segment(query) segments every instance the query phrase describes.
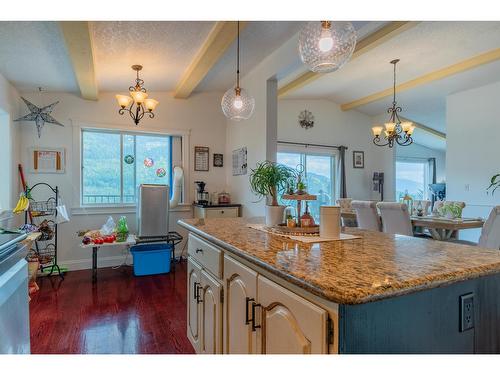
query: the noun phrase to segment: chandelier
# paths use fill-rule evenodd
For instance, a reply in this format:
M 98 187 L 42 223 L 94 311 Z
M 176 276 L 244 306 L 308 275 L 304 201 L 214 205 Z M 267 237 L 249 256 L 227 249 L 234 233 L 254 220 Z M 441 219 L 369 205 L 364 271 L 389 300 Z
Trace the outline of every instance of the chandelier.
M 385 125 L 385 130 L 383 126 L 375 126 L 371 128 L 374 136 L 373 143 L 378 146 L 389 146 L 389 149 L 393 147 L 395 143 L 399 144 L 401 146 L 407 146 L 413 143 L 412 135 L 415 127 L 411 121 L 401 121 L 398 113 L 402 111 L 401 107 L 397 106 L 396 97 L 396 64 L 401 60 L 395 59 L 390 62 L 394 68 L 393 93 L 393 99 L 392 106 L 387 109 L 387 111 L 390 115 L 389 121 Z M 382 131 L 384 134 L 382 137 Z
M 302 62 L 307 65 L 309 70 L 320 73 L 333 72 L 343 66 L 351 57 L 356 45 L 356 32 L 352 24 L 348 22 L 313 21 L 308 23 L 301 30 L 299 34 L 299 51 Z
M 222 110 L 225 116 L 229 119 L 238 121 L 242 120 L 246 120 L 250 118 L 254 110 L 255 105 L 255 101 L 253 97 L 240 87 L 240 83 L 239 76 L 240 72 L 239 68 L 240 48 L 240 44 L 239 21 L 237 23 L 237 59 L 236 82 L 236 87 L 227 90 L 222 98 L 221 103 Z
M 119 114 L 122 115 L 126 112 L 128 112 L 135 124 L 138 125 L 141 119 L 142 119 L 146 113 L 150 118 L 154 118 L 154 114 L 153 112 L 159 102 L 154 99 L 148 98 L 147 90 L 144 87 L 144 81 L 139 76 L 139 72 L 143 67 L 140 65 L 133 65 L 131 68 L 137 73 L 135 86 L 129 86 L 129 92 L 130 96 L 124 95 L 116 95 L 116 98 L 120 107 Z

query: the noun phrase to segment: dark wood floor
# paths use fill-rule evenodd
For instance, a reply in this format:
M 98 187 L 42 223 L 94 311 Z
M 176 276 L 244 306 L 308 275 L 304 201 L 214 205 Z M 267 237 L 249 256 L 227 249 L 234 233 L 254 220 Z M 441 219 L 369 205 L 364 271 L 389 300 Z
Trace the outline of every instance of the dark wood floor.
M 39 279 L 40 290 L 33 296 L 30 305 L 31 339 L 31 352 L 43 354 L 48 353 L 193 353 L 193 349 L 186 336 L 186 261 L 176 265 L 176 272 L 165 275 L 134 277 L 132 267 L 124 267 L 114 270 L 110 268 L 99 269 L 97 284 L 91 284 L 91 270 L 69 272 L 63 282 L 59 277 L 44 277 Z

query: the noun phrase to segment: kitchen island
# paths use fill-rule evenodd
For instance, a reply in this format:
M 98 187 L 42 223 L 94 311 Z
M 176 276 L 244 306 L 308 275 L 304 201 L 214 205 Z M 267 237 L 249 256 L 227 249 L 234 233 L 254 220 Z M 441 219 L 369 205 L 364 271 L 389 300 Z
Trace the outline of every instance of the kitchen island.
M 249 228 L 245 219 L 193 219 L 181 220 L 178 224 L 190 231 L 188 243 L 188 335 L 197 353 L 500 353 L 500 251 L 481 249 L 476 247 L 349 228 L 344 231 L 360 237 L 352 240 L 305 243 Z

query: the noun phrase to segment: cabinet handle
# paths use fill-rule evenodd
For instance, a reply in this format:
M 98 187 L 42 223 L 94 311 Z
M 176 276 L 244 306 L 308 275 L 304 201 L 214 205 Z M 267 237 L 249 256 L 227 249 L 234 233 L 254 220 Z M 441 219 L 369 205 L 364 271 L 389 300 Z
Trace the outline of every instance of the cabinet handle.
M 260 324 L 258 325 L 255 324 L 255 311 L 256 307 L 261 307 L 261 304 L 259 303 L 252 302 L 252 322 L 251 327 L 252 325 L 252 331 L 256 331 L 257 328 L 261 328 L 261 326 Z
M 203 253 L 203 249 L 199 248 L 198 247 L 195 251 L 197 252 L 195 253 Z
M 252 298 L 246 297 L 245 302 L 245 324 L 247 325 L 253 320 L 249 318 L 249 302 L 255 301 L 254 298 Z
M 203 289 L 199 283 L 198 282 L 197 289 L 196 300 L 198 305 L 199 303 L 203 302 L 202 298 L 201 300 L 200 289 Z
M 194 285 L 193 292 L 194 294 L 193 299 L 198 300 L 198 284 L 199 284 L 198 282 L 194 282 L 193 287 Z

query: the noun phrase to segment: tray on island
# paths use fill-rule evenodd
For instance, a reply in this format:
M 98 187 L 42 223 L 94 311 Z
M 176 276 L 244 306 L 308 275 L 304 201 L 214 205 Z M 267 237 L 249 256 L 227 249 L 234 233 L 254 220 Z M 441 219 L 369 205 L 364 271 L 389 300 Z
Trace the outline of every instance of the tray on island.
M 299 236 L 303 235 L 306 236 L 315 235 L 319 235 L 319 225 L 316 225 L 308 227 L 289 227 L 285 224 L 280 224 L 269 228 L 275 233 L 282 234 Z

